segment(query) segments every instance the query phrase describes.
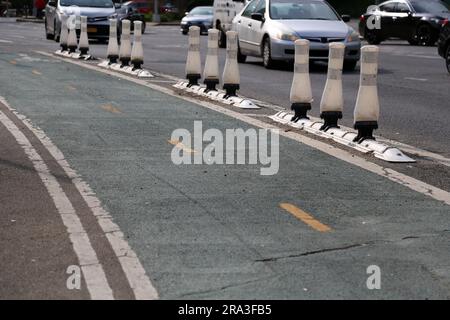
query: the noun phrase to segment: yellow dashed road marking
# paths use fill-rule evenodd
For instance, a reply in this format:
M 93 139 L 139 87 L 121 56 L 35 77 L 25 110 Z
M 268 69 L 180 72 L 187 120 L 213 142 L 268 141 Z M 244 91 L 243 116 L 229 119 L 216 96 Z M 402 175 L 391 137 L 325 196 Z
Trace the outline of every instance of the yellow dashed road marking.
M 116 114 L 121 114 L 122 112 L 121 110 L 116 107 L 114 107 L 114 106 L 110 104 L 108 104 L 100 106 L 100 108 L 106 111 Z
M 281 203 L 280 206 L 283 209 L 287 211 L 314 229 L 320 232 L 327 232 L 332 230 L 331 228 L 317 220 L 313 217 L 299 208 L 294 205 L 287 203 Z
M 168 140 L 167 142 L 173 145 L 177 148 L 182 150 L 188 153 L 196 153 L 197 151 L 186 146 L 178 140 Z
M 17 61 L 15 60 L 10 60 L 9 63 L 15 65 L 17 64 Z

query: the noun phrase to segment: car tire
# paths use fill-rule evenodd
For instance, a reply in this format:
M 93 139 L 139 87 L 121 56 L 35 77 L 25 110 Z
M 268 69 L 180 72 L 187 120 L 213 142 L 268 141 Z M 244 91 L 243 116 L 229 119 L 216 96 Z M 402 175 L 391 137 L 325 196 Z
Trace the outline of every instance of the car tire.
M 57 42 L 61 41 L 60 40 L 60 31 L 62 30 L 57 30 L 56 19 L 54 22 L 54 37 L 53 39 Z
M 445 52 L 445 56 L 446 66 L 448 71 L 450 74 L 450 45 L 448 46 L 447 47 Z
M 146 29 L 146 25 L 145 21 L 143 21 L 142 26 L 142 28 L 141 33 L 144 34 Z
M 219 29 L 218 46 L 220 48 L 226 48 L 226 33 L 221 29 Z
M 345 60 L 343 66 L 343 70 L 346 71 L 354 71 L 356 68 L 358 61 L 356 60 Z
M 275 62 L 272 58 L 271 48 L 270 37 L 265 37 L 263 41 L 262 48 L 262 52 L 263 64 L 266 69 L 272 69 L 274 68 L 276 63 Z
M 423 46 L 432 46 L 436 42 L 432 27 L 430 25 L 426 24 L 422 24 L 417 27 L 416 34 L 417 43 Z
M 408 41 L 410 45 L 417 46 L 419 43 L 417 40 L 412 38 L 413 39 L 409 39 Z
M 240 63 L 245 63 L 246 61 L 247 56 L 242 54 L 240 48 L 238 48 L 237 59 L 239 64 Z
M 45 19 L 45 29 L 46 39 L 49 40 L 53 40 L 54 38 L 54 34 L 48 33 L 47 22 Z
M 187 35 L 188 33 L 188 31 L 187 30 L 183 30 L 182 33 L 183 35 Z
M 371 45 L 377 45 L 381 43 L 381 39 L 377 32 L 373 30 L 366 29 L 365 31 L 365 35 L 364 37 L 367 42 Z

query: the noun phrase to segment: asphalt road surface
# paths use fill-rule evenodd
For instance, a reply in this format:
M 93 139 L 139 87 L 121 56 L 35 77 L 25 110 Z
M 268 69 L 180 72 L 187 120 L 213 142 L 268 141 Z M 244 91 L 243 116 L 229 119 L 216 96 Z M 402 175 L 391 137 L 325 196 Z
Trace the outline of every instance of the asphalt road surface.
M 279 138 L 279 173 L 273 176 L 261 176 L 259 165 L 175 165 L 170 158 L 175 146 L 169 141 L 174 130 L 184 127 L 193 133 L 194 120 L 202 120 L 204 129 L 258 128 L 256 123 L 220 110 L 214 110 L 167 92 L 35 52 L 53 52 L 57 44 L 43 39 L 42 25 L 0 22 L 0 117 L 0 298 L 54 298 L 77 299 L 91 298 L 234 299 L 450 299 L 449 200 L 447 191 L 424 190 L 419 182 L 378 169 L 376 162 L 353 160 L 354 155 L 337 156 L 287 132 Z M 448 156 L 450 152 L 448 141 L 448 78 L 434 48 L 417 48 L 399 44 L 382 45 L 380 90 L 383 112 L 380 132 L 385 136 Z M 187 40 L 173 27 L 154 27 L 144 36 L 146 63 L 149 69 L 183 77 Z M 241 66 L 242 94 L 287 107 L 292 72 L 288 70 L 266 71 L 257 59 Z M 359 76 L 356 72 L 344 75 L 347 110 L 351 110 L 356 96 Z M 83 272 L 80 289 L 68 289 L 68 266 L 80 266 Z M 369 265 L 381 270 L 381 289 L 371 290 L 367 287 Z M 325 69 L 319 68 L 311 74 L 317 102 L 325 81 Z M 92 45 L 93 55 L 104 56 L 106 45 Z M 352 123 L 347 111 L 345 124 Z

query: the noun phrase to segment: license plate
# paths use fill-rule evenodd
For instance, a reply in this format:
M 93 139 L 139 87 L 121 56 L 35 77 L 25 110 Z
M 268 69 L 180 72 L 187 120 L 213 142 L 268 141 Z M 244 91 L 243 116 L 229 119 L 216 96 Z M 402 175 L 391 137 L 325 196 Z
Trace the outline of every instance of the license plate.
M 93 27 L 89 27 L 88 29 L 87 27 L 87 32 L 90 33 L 96 33 L 97 32 L 97 28 Z

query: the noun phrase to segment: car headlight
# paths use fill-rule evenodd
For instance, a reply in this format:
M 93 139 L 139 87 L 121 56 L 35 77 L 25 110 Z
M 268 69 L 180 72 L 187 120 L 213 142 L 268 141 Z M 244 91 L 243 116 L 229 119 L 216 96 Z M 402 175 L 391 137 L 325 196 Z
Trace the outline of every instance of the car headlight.
M 299 39 L 300 39 L 300 37 L 292 33 L 285 33 L 280 31 L 275 33 L 275 38 L 282 40 L 289 41 L 295 41 Z
M 107 18 L 111 19 L 117 19 L 118 15 L 117 13 L 114 13 Z
M 359 41 L 359 35 L 356 31 L 352 31 L 350 35 L 347 38 L 347 42 L 354 42 Z

